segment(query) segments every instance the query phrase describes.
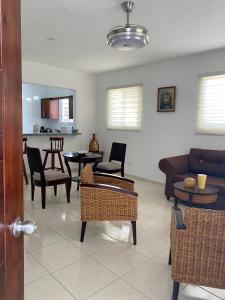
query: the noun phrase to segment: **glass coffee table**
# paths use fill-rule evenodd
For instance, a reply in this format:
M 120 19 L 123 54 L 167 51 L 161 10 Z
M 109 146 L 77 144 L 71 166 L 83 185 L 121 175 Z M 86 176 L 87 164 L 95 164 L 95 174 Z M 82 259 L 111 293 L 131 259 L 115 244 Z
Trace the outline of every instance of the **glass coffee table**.
M 185 201 L 188 206 L 197 206 L 206 205 L 206 206 L 215 202 L 218 198 L 219 189 L 215 187 L 210 185 L 206 185 L 205 189 L 200 189 L 196 186 L 192 188 L 186 187 L 185 188 L 184 183 L 183 181 L 179 181 L 179 182 L 174 183 L 175 207 L 176 206 L 177 206 L 179 200 L 183 201 L 184 203 Z

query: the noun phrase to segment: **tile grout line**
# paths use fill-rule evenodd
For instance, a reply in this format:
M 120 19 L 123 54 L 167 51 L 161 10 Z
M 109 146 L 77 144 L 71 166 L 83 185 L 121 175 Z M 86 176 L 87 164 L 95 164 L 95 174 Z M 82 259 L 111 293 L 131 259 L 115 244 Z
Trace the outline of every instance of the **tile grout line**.
M 64 285 L 51 273 L 50 272 L 50 276 L 59 283 L 61 287 L 65 290 L 71 295 L 73 299 L 78 300 Z
M 221 300 L 225 300 L 225 298 L 223 299 L 224 298 L 219 298 L 221 297 L 217 295 L 212 292 L 209 291 L 202 286 L 199 286 L 200 288 L 214 296 Z

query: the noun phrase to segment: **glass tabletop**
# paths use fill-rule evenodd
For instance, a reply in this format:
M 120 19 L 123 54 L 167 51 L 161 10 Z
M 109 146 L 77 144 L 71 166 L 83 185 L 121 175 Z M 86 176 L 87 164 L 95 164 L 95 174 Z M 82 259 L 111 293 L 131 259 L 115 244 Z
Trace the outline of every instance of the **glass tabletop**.
M 194 187 L 186 187 L 185 188 L 183 180 L 178 182 L 174 183 L 174 188 L 175 188 L 181 191 L 196 194 L 207 195 L 211 194 L 215 194 L 219 192 L 219 189 L 213 186 L 209 185 L 206 184 L 206 185 L 205 189 L 199 189 L 197 186 L 197 185 Z

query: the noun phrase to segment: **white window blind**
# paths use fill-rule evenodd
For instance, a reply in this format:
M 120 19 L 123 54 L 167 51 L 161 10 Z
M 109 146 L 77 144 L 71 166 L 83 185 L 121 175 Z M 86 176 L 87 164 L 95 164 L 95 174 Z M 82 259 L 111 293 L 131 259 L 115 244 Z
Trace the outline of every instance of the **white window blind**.
M 142 85 L 126 87 L 108 89 L 107 110 L 107 129 L 128 130 L 140 130 L 141 126 L 141 118 L 142 96 Z
M 201 77 L 200 82 L 199 98 L 197 116 L 197 132 L 205 134 L 218 134 L 225 135 L 225 73 L 220 75 L 216 75 Z

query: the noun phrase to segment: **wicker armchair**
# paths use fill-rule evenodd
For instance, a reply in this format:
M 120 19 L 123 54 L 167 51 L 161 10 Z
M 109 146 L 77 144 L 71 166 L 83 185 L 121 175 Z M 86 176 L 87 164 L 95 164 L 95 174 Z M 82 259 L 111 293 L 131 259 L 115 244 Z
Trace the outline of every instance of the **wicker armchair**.
M 92 169 L 90 165 L 86 165 L 81 172 L 80 198 L 81 202 L 81 218 L 82 224 L 80 241 L 83 242 L 87 221 L 131 221 L 133 233 L 133 242 L 136 246 L 136 231 L 137 209 L 137 200 L 138 194 L 133 191 L 134 187 L 134 182 L 131 180 L 123 177 L 102 173 L 93 173 Z
M 200 285 L 224 289 L 225 287 L 225 211 L 220 211 L 192 208 L 185 209 L 184 221 L 181 210 L 175 206 L 173 209 L 171 227 L 171 249 L 169 263 L 172 263 L 172 277 L 174 281 L 173 292 L 173 300 L 177 300 L 178 298 L 180 282 L 196 285 Z

